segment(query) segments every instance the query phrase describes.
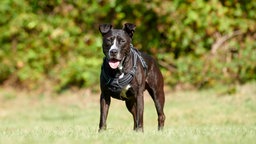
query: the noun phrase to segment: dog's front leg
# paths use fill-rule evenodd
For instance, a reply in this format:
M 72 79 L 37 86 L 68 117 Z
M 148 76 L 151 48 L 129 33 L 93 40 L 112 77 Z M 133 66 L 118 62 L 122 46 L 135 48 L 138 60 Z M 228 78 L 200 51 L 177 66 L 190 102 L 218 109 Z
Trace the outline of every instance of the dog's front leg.
M 143 118 L 144 106 L 143 91 L 139 92 L 136 98 L 137 99 L 136 104 L 136 109 L 137 107 L 136 112 L 136 126 L 135 130 L 138 131 L 144 132 L 143 131 Z
M 103 94 L 101 94 L 100 103 L 100 119 L 99 128 L 99 132 L 103 130 L 106 130 L 106 126 L 107 128 L 106 123 L 107 117 L 110 104 L 111 101 L 110 96 L 107 96 Z

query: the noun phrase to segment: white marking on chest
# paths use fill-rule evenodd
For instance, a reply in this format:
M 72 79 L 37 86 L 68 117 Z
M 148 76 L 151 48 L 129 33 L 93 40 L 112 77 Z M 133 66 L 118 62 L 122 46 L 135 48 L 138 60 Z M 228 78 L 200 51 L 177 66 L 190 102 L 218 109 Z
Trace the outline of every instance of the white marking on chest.
M 121 97 L 129 99 L 128 98 L 126 94 L 126 92 L 130 89 L 128 88 L 132 88 L 131 87 L 129 83 L 125 88 L 123 88 L 120 95 L 121 95 Z
M 118 67 L 119 71 L 122 71 L 123 67 L 121 63 Z M 123 74 L 123 73 L 122 72 L 122 74 Z
M 119 77 L 119 79 L 123 78 L 124 77 L 124 73 L 122 73 Z

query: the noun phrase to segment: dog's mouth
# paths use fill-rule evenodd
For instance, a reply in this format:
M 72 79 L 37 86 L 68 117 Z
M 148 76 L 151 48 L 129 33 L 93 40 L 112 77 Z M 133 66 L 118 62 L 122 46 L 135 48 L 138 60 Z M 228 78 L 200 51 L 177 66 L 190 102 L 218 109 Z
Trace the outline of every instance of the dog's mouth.
M 113 69 L 119 68 L 118 67 L 120 63 L 120 60 L 114 58 L 110 58 L 112 59 L 109 59 L 108 64 L 109 62 L 109 66 Z

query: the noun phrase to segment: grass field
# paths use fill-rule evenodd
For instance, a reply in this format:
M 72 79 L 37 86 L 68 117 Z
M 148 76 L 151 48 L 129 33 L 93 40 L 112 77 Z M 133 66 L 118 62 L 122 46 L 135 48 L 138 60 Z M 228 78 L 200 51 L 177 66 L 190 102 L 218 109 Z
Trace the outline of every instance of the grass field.
M 130 113 L 126 110 L 124 102 L 112 99 L 108 120 L 108 130 L 102 133 L 98 133 L 99 111 L 99 96 L 85 91 L 77 93 L 68 92 L 60 96 L 46 96 L 42 94 L 30 94 L 22 92 L 16 92 L 10 89 L 0 89 L 0 144 L 15 143 L 13 144 L 22 143 L 26 144 L 39 143 L 58 143 L 62 144 L 79 143 L 83 143 L 104 144 L 109 143 L 113 144 L 118 143 L 126 144 L 141 143 L 153 144 L 157 143 L 162 144 L 173 143 L 214 144 L 218 143 L 223 144 L 233 144 L 238 143 L 251 144 L 255 143 L 256 137 L 256 83 L 251 83 L 237 88 L 236 93 L 230 94 L 226 94 L 221 91 L 216 89 L 200 91 L 167 92 L 165 109 L 166 119 L 165 129 L 161 132 L 157 132 L 157 119 L 156 112 L 151 99 L 146 94 L 145 99 L 144 128 L 144 133 L 137 133 L 132 130 L 133 122 Z

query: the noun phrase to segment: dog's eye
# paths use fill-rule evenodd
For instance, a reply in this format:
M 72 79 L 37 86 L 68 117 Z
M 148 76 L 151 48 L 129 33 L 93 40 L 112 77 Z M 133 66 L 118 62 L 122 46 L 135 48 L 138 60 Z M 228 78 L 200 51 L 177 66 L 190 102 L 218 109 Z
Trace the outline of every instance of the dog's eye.
M 125 43 L 126 41 L 122 39 L 121 38 L 120 43 Z
M 111 39 L 107 39 L 105 40 L 107 45 L 111 45 L 112 44 L 112 40 Z

